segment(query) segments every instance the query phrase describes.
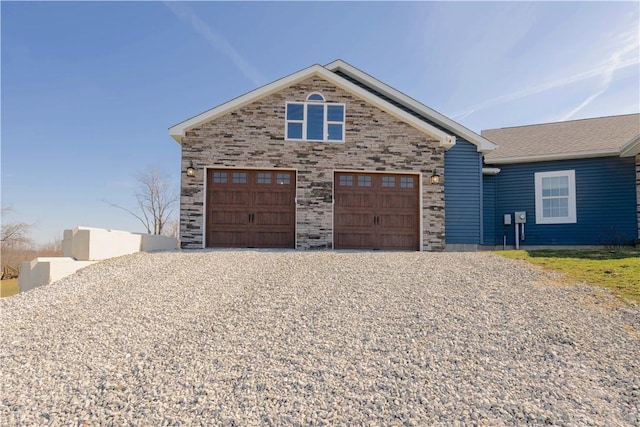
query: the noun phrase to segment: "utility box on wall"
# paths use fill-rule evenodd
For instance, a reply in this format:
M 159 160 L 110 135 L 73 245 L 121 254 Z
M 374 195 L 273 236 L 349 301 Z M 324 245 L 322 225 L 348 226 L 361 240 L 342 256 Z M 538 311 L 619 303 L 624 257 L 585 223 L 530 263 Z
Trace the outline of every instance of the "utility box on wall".
M 526 212 L 522 211 L 523 212 L 516 212 L 514 213 L 515 221 L 516 224 L 525 224 L 526 222 Z

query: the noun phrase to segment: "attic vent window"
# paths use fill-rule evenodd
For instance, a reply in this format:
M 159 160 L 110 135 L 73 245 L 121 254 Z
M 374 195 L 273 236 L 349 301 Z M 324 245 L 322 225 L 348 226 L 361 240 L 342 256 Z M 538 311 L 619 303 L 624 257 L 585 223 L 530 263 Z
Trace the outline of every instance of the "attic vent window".
M 337 103 L 327 103 L 322 95 L 318 93 L 312 93 L 306 97 L 306 102 L 286 102 L 286 116 L 285 139 L 290 140 L 322 141 L 329 142 L 344 142 L 345 105 Z
M 324 102 L 325 100 L 323 96 L 321 94 L 317 93 L 312 93 L 307 97 L 307 101 L 319 101 Z

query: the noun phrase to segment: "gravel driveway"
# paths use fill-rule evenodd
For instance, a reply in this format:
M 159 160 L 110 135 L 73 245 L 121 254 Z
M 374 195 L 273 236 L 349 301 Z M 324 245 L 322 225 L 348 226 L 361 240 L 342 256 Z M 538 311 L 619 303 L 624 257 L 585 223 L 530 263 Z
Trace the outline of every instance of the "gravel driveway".
M 133 255 L 99 263 L 55 284 L 0 301 L 0 424 L 5 425 L 268 425 L 370 425 L 374 426 L 477 425 L 640 425 L 640 307 L 617 304 L 605 293 L 586 286 L 561 286 L 549 283 L 549 277 L 521 262 L 503 259 L 486 253 L 389 253 L 254 251 L 177 252 Z

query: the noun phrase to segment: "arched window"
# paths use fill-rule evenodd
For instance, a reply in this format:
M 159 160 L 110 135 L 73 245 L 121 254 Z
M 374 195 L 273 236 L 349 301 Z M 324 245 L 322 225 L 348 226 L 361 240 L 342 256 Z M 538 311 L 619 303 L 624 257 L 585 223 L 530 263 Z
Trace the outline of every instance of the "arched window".
M 317 92 L 313 92 L 307 96 L 306 102 L 286 102 L 286 111 L 285 139 L 290 140 L 298 140 L 344 142 L 345 126 L 345 104 L 333 103 L 327 103 L 323 95 Z
M 315 92 L 308 95 L 307 100 L 308 101 L 319 101 L 324 102 L 325 100 L 325 99 L 322 94 Z

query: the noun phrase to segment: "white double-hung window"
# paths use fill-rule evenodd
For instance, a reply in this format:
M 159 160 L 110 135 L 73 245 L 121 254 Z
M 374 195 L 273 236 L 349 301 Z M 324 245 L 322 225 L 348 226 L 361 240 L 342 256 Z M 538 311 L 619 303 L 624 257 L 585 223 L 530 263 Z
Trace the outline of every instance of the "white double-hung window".
M 345 105 L 336 103 L 327 103 L 322 95 L 318 93 L 312 93 L 307 97 L 306 102 L 286 102 L 286 116 L 285 139 L 290 140 L 302 140 L 336 142 L 344 142 Z
M 534 174 L 535 178 L 535 198 L 536 224 L 552 224 L 573 223 L 577 223 L 576 209 L 575 170 L 566 170 L 564 171 L 540 172 Z

